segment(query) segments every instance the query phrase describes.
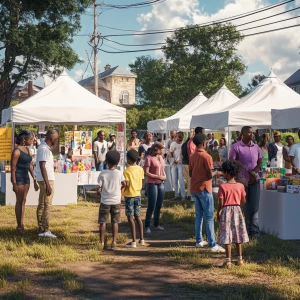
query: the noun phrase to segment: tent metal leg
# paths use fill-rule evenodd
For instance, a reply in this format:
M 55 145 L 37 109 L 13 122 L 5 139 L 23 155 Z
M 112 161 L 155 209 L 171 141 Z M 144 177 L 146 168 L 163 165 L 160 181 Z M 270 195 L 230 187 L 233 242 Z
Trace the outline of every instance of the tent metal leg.
M 124 122 L 124 152 L 123 165 L 125 171 L 126 165 L 126 122 Z

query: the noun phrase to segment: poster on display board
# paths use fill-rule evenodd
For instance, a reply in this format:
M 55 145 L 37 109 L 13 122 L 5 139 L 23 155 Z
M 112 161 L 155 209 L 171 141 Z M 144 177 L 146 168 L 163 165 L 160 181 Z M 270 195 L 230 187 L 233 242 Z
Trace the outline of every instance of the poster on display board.
M 117 143 L 116 148 L 116 150 L 119 152 L 123 152 L 124 150 L 124 125 L 123 123 L 119 123 L 118 125 L 117 138 L 116 145 Z
M 11 159 L 12 145 L 12 128 L 0 128 L 0 161 L 4 161 L 9 160 Z
M 73 149 L 75 147 L 74 144 L 74 132 L 72 131 L 68 131 L 66 132 L 65 133 L 65 143 L 66 153 L 67 153 L 69 149 Z
M 74 131 L 74 142 L 73 155 L 76 156 L 92 156 L 92 132 L 90 131 Z

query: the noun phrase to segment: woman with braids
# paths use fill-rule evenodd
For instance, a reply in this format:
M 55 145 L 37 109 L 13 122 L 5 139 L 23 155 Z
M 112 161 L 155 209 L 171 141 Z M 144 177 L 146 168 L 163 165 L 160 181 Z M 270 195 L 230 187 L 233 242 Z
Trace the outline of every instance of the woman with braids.
M 25 207 L 26 199 L 30 186 L 29 171 L 34 181 L 34 187 L 37 192 L 39 187 L 35 178 L 32 163 L 31 165 L 32 157 L 27 147 L 31 146 L 34 138 L 32 133 L 28 130 L 23 130 L 17 137 L 17 147 L 13 150 L 11 160 L 11 179 L 13 186 L 13 191 L 15 192 L 16 196 L 15 215 L 16 213 L 17 226 L 16 230 L 21 233 L 25 233 L 23 223 Z
M 233 160 L 228 160 L 222 164 L 223 175 L 227 182 L 227 183 L 221 185 L 218 192 L 219 205 L 217 212 L 217 216 L 219 223 L 218 243 L 225 245 L 226 253 L 226 259 L 224 263 L 224 268 L 231 268 L 231 244 L 235 244 L 236 246 L 238 261 L 237 263 L 239 266 L 243 264 L 242 255 L 242 249 L 241 244 L 248 242 L 249 240 L 242 212 L 240 206 L 246 204 L 246 195 L 244 186 L 240 183 L 236 182 L 235 179 L 242 170 L 242 165 L 240 162 Z

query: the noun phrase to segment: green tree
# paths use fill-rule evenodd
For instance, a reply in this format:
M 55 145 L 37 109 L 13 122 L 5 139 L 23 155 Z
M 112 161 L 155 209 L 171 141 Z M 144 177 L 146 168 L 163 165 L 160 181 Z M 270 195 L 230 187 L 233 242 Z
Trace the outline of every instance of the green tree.
M 0 107 L 0 111 L 5 108 L 9 107 L 13 91 L 18 83 L 43 74 L 57 74 L 58 67 L 72 68 L 76 63 L 80 61 L 78 56 L 73 50 L 70 45 L 73 36 L 77 33 L 80 28 L 80 14 L 91 2 L 91 0 L 45 0 L 41 1 L 33 0 L 0 0 Z
M 227 24 L 225 25 L 217 25 L 206 27 L 195 26 L 177 30 L 172 37 L 167 38 L 167 45 L 163 49 L 166 58 L 157 60 L 146 56 L 138 57 L 134 63 L 130 65 L 132 71 L 137 74 L 137 93 L 140 103 L 147 105 L 154 105 L 158 108 L 172 108 L 177 110 L 181 108 L 196 96 L 200 90 L 208 97 L 212 96 L 224 83 L 237 95 L 241 93 L 242 88 L 239 82 L 240 76 L 245 73 L 246 68 L 240 56 L 236 54 L 237 46 L 243 38 L 233 25 Z
M 246 88 L 243 89 L 240 95 L 241 98 L 245 96 L 249 93 L 251 92 L 251 90 L 255 88 L 260 82 L 266 78 L 266 76 L 264 75 L 259 74 L 255 75 L 251 80 L 250 83 L 248 83 Z

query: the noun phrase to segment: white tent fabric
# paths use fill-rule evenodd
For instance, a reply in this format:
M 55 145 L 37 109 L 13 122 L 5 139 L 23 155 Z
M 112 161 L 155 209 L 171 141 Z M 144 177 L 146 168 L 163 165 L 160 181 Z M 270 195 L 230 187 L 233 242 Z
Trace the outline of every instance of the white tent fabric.
M 185 106 L 183 108 L 173 115 L 167 118 L 150 121 L 147 124 L 148 131 L 153 132 L 166 132 L 167 130 L 167 121 L 173 119 L 171 118 L 176 118 L 182 116 L 180 115 L 190 114 L 205 102 L 207 99 L 203 94 L 201 91 L 198 95 Z M 187 129 L 189 130 L 189 126 Z
M 299 128 L 300 126 L 300 106 L 297 107 L 296 107 L 285 109 L 272 109 L 271 112 L 271 116 L 272 128 L 275 129 L 282 129 Z
M 221 110 L 231 105 L 235 105 L 239 100 L 239 98 L 237 97 L 224 85 L 220 90 L 199 107 L 197 111 L 194 111 L 192 117 L 190 117 L 190 128 L 194 128 L 198 126 L 200 126 L 204 128 L 207 128 L 214 129 L 214 128 L 202 126 L 202 118 L 207 114 L 213 113 Z
M 31 97 L 27 100 L 11 108 L 2 111 L 2 125 L 10 121 L 16 124 L 35 124 L 44 123 L 48 124 L 85 125 L 96 125 L 101 124 L 106 125 L 126 122 L 126 109 L 121 107 L 116 106 L 96 96 L 81 86 L 68 76 L 65 71 L 59 77 L 40 92 Z
M 216 129 L 223 129 L 227 127 L 239 127 L 247 125 L 255 127 L 271 127 L 271 109 L 282 109 L 299 106 L 300 104 L 300 95 L 295 92 L 277 78 L 272 70 L 271 73 L 254 89 L 237 103 L 219 111 L 213 114 L 207 114 L 200 117 L 197 124 L 205 128 Z M 194 120 L 192 118 L 191 127 L 194 127 Z

